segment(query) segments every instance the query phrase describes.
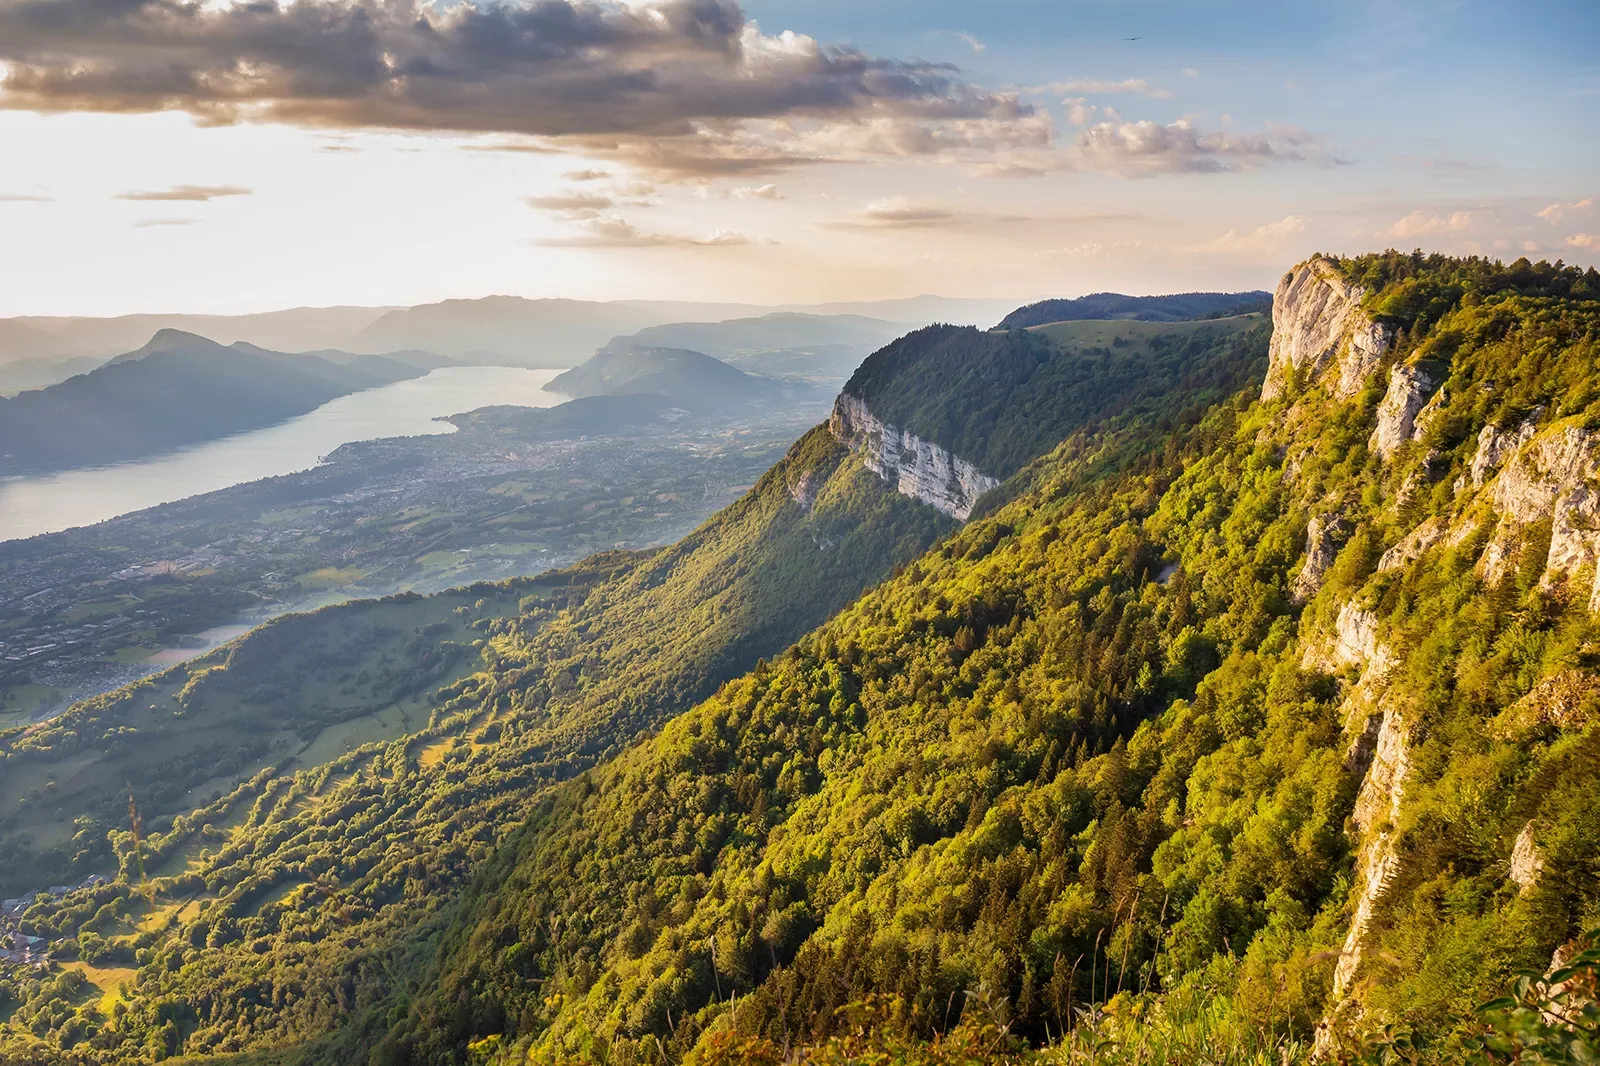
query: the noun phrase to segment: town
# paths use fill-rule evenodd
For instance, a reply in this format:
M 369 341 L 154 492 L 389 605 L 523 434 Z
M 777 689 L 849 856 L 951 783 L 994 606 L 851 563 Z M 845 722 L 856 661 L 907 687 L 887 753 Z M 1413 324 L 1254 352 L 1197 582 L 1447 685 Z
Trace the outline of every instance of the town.
M 749 486 L 812 420 L 816 412 L 743 420 L 693 420 L 654 428 L 649 434 L 529 442 L 507 434 L 501 423 L 466 421 L 461 432 L 344 445 L 313 470 L 253 482 L 78 529 L 0 544 L 0 730 L 18 727 L 182 661 L 280 613 L 407 590 L 425 592 L 567 565 L 599 549 L 648 547 L 679 537 Z

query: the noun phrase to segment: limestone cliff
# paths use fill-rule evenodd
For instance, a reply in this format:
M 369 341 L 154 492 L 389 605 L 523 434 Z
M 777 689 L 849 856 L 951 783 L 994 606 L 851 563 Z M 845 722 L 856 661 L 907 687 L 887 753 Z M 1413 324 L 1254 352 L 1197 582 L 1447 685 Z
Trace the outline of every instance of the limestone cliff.
M 1489 499 L 1499 523 L 1479 562 L 1479 571 L 1490 583 L 1504 579 L 1526 542 L 1527 528 L 1545 519 L 1551 521 L 1551 537 L 1540 584 L 1547 589 L 1587 572 L 1594 583 L 1589 594 L 1589 610 L 1600 610 L 1600 494 L 1600 438 L 1576 425 L 1568 425 L 1534 437 L 1525 423 L 1514 438 L 1527 440 L 1509 458 L 1493 483 Z
M 964 521 L 969 517 L 980 496 L 999 485 L 999 480 L 980 471 L 976 466 L 929 441 L 879 420 L 861 399 L 843 392 L 837 398 L 829 425 L 834 437 L 860 454 L 865 465 L 891 484 L 903 495 L 926 502 L 948 516 Z
M 1390 458 L 1401 445 L 1420 436 L 1418 429 L 1418 417 L 1438 385 L 1427 372 L 1415 366 L 1396 365 L 1391 372 L 1388 389 L 1378 408 L 1377 424 L 1370 439 L 1370 448 L 1385 459 Z
M 1393 332 L 1360 309 L 1363 290 L 1348 284 L 1332 260 L 1314 258 L 1284 275 L 1276 291 L 1273 304 L 1273 333 L 1269 355 L 1269 366 L 1261 396 L 1268 401 L 1282 397 L 1296 380 L 1310 383 L 1328 374 L 1330 390 L 1342 400 L 1358 393 L 1392 347 Z

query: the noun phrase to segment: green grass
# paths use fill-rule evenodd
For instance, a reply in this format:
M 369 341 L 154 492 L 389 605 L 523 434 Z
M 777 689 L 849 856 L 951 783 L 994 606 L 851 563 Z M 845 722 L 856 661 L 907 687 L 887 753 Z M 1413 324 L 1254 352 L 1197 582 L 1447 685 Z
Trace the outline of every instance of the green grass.
M 26 683 L 0 688 L 0 724 L 22 724 L 28 722 L 61 699 L 65 691 L 49 685 Z
M 0 895 L 105 867 L 110 855 L 94 857 L 81 872 L 47 856 L 50 849 L 70 842 L 76 818 L 86 815 L 105 828 L 125 827 L 130 786 L 148 830 L 159 830 L 162 819 L 198 808 L 270 766 L 313 769 L 367 743 L 401 738 L 426 727 L 435 691 L 480 668 L 473 621 L 515 614 L 527 587 L 486 586 L 429 597 L 408 596 L 352 603 L 278 620 L 150 679 L 76 705 L 47 725 L 3 742 L 4 770 L 0 774 L 0 849 L 15 848 L 16 859 L 0 869 Z M 60 694 L 42 686 L 14 689 L 0 714 L 21 722 Z
M 1110 347 L 1115 339 L 1121 338 L 1129 342 L 1147 342 L 1153 337 L 1192 334 L 1202 329 L 1212 329 L 1227 333 L 1239 332 L 1259 324 L 1266 317 L 1258 312 L 1226 318 L 1168 323 L 1148 322 L 1132 320 L 1084 320 L 1055 323 L 1030 328 L 1030 332 L 1042 335 L 1057 343 L 1073 347 Z
M 362 567 L 324 567 L 299 576 L 294 581 L 303 588 L 310 590 L 328 590 L 346 586 L 362 578 L 368 572 Z

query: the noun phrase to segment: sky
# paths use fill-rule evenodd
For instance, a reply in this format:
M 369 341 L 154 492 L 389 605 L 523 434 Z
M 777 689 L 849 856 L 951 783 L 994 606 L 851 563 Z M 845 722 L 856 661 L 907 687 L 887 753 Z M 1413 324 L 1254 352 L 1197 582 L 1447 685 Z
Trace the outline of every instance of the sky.
M 478 295 L 792 303 L 896 298 L 921 293 L 1027 299 L 1111 290 L 1134 293 L 1271 288 L 1286 269 L 1313 252 L 1354 253 L 1391 247 L 1600 264 L 1600 3 L 1398 0 L 1339 4 L 1128 0 L 468 0 L 230 4 L 216 0 L 0 0 L 0 316 L 259 311 L 293 306 L 396 305 Z

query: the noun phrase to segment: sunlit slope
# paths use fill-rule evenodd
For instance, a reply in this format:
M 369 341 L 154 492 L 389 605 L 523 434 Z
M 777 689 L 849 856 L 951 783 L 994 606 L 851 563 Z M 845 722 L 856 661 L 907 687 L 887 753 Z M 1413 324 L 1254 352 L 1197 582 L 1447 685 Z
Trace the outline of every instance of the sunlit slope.
M 1012 1033 L 1041 1041 L 1117 991 L 1205 998 L 1215 1032 L 1262 1034 L 1270 1061 L 1304 1057 L 1322 1022 L 1335 1044 L 1389 1021 L 1444 1040 L 1521 967 L 1544 969 L 1600 919 L 1600 634 L 1591 507 L 1600 466 L 1600 274 L 1393 255 L 1305 265 L 1288 282 L 1329 272 L 1345 294 L 1343 340 L 1273 349 L 1289 387 L 1263 402 L 1254 388 L 1140 445 L 1083 433 L 1028 469 L 1010 501 L 965 528 L 777 659 L 730 684 L 637 749 L 552 795 L 482 877 L 469 913 L 447 939 L 440 979 L 375 1051 L 378 1063 L 519 1062 L 588 1055 L 613 1061 L 675 1061 L 730 1030 L 760 1055 L 852 1029 L 861 1017 L 925 1039 L 968 1010 L 996 1010 Z M 1283 308 L 1285 339 L 1316 325 Z M 1383 342 L 1376 350 L 1347 343 L 1371 325 Z

